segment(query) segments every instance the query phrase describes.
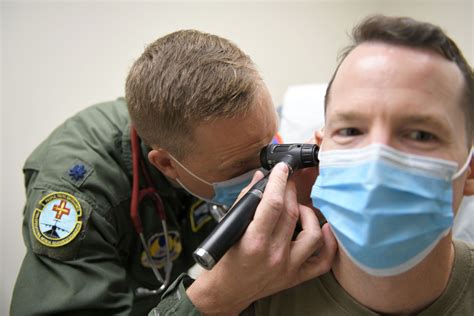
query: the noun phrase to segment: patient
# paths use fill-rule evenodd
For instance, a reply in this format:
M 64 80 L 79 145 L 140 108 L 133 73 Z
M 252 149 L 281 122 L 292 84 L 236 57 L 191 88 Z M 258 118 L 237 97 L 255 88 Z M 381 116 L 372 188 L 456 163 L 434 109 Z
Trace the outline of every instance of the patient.
M 407 18 L 374 16 L 368 18 L 353 30 L 354 43 L 346 51 L 327 89 L 325 104 L 325 130 L 316 137 L 321 147 L 320 157 L 320 173 L 311 193 L 313 205 L 322 211 L 338 241 L 339 247 L 331 272 L 295 287 L 255 302 L 245 313 L 257 315 L 405 315 L 409 314 L 430 315 L 474 315 L 474 245 L 452 239 L 451 226 L 464 195 L 474 195 L 473 162 L 471 158 L 474 108 L 473 92 L 474 86 L 472 70 L 454 42 L 437 26 Z

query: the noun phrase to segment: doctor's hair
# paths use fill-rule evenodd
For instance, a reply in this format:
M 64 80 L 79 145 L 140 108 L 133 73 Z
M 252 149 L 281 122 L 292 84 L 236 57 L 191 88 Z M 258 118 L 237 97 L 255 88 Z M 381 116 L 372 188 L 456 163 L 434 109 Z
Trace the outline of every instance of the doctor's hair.
M 426 22 L 421 22 L 408 17 L 391 17 L 380 15 L 374 15 L 366 18 L 352 30 L 352 44 L 344 49 L 339 58 L 339 63 L 327 87 L 325 98 L 325 110 L 329 102 L 331 87 L 340 66 L 344 60 L 355 48 L 361 44 L 369 42 L 378 42 L 414 48 L 424 49 L 435 52 L 458 66 L 463 76 L 465 85 L 461 105 L 462 109 L 465 114 L 465 121 L 468 143 L 468 147 L 471 147 L 474 134 L 474 80 L 473 69 L 469 64 L 456 44 L 440 27 Z
M 252 60 L 232 42 L 218 36 L 193 30 L 181 30 L 162 37 L 150 44 L 133 64 L 126 80 L 125 95 L 131 119 L 139 135 L 148 146 L 164 148 L 179 159 L 192 150 L 194 128 L 201 123 L 223 118 L 243 117 L 251 109 L 259 95 L 261 79 Z

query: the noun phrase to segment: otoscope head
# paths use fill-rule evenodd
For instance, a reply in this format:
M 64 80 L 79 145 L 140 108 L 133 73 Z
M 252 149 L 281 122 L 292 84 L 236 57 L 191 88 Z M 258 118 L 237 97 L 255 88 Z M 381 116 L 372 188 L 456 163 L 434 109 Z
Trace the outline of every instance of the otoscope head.
M 260 153 L 260 160 L 262 167 L 268 170 L 272 169 L 278 162 L 284 161 L 289 165 L 293 172 L 299 169 L 317 166 L 319 162 L 317 156 L 320 148 L 317 145 L 311 144 L 293 143 L 295 144 L 270 144 L 263 148 Z

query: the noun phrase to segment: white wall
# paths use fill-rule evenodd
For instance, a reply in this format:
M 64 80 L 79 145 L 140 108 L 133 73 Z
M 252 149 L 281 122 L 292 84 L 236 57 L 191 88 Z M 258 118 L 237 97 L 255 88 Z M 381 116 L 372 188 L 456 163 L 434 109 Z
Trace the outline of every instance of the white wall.
M 379 12 L 394 15 L 409 15 L 441 25 L 458 43 L 472 65 L 474 61 L 473 25 L 474 15 L 473 0 L 438 1 L 314 1 L 300 2 L 227 2 L 157 2 L 137 3 L 131 2 L 55 2 L 23 1 L 1 2 L 1 107 L 0 186 L 1 198 L 0 221 L 0 314 L 6 316 L 14 282 L 24 251 L 21 233 L 21 216 L 24 199 L 21 168 L 24 161 L 33 148 L 67 117 L 90 104 L 115 98 L 123 94 L 124 79 L 131 64 L 140 54 L 146 44 L 167 33 L 184 28 L 194 28 L 227 37 L 235 42 L 254 59 L 268 84 L 276 104 L 280 103 L 286 87 L 291 84 L 328 81 L 336 64 L 336 55 L 347 42 L 346 32 L 366 14 Z

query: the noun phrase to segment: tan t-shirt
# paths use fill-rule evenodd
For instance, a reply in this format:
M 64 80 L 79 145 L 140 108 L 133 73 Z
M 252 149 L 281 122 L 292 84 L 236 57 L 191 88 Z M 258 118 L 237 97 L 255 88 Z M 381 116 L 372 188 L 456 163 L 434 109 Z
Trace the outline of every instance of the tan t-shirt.
M 331 272 L 325 275 L 256 302 L 242 314 L 247 315 L 317 315 L 340 316 L 379 315 L 356 302 L 338 283 Z M 446 290 L 434 303 L 417 315 L 423 316 L 432 315 L 465 315 L 470 316 L 474 315 L 474 245 L 459 241 L 454 241 L 455 249 L 455 258 L 453 270 Z

